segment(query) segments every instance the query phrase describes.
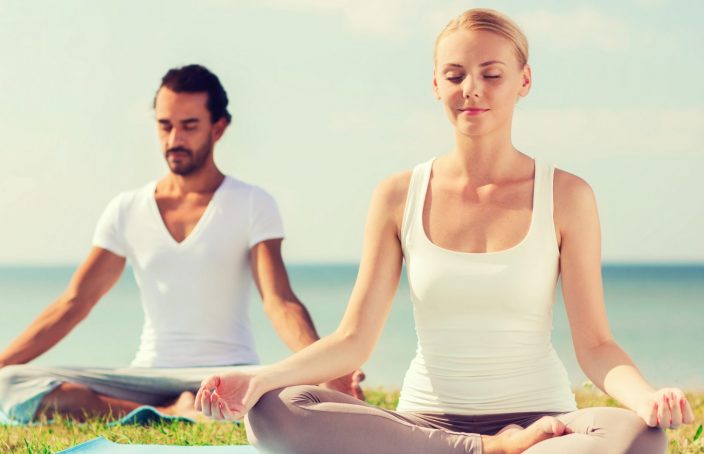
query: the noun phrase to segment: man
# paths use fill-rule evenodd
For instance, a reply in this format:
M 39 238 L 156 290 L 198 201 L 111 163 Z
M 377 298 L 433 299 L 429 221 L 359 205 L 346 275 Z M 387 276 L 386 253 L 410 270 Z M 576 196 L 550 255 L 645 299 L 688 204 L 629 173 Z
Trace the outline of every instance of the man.
M 296 351 L 319 339 L 308 313 L 292 291 L 281 256 L 283 230 L 275 200 L 263 190 L 223 174 L 214 163 L 213 148 L 230 123 L 227 94 L 216 76 L 200 65 L 191 65 L 167 71 L 154 99 L 160 145 L 170 172 L 161 180 L 121 194 L 110 202 L 98 224 L 90 253 L 76 271 L 65 292 L 0 354 L 0 411 L 19 421 L 29 421 L 44 413 L 49 418 L 58 413 L 81 419 L 88 415 L 121 416 L 144 404 L 153 405 L 166 414 L 193 416 L 193 392 L 205 376 L 227 367 L 258 364 L 248 317 L 248 303 L 253 277 L 275 330 L 291 350 Z M 130 368 L 118 370 L 96 369 L 54 369 L 20 366 L 45 352 L 70 332 L 117 281 L 129 259 L 139 286 L 145 317 L 140 347 Z M 364 376 L 359 371 L 324 385 L 363 398 L 359 383 Z

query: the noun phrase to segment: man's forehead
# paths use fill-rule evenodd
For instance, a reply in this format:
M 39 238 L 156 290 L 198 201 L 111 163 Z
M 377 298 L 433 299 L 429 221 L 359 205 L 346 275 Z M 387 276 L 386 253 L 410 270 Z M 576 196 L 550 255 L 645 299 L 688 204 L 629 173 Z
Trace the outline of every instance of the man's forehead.
M 156 98 L 155 109 L 157 117 L 164 116 L 197 116 L 209 114 L 207 107 L 208 96 L 206 92 L 176 92 L 166 87 L 162 87 L 159 91 Z

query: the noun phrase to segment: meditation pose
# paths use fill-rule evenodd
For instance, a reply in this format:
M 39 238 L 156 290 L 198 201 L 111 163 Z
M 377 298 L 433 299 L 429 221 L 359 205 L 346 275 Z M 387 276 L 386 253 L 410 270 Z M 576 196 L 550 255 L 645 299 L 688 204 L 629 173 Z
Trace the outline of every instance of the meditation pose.
M 216 419 L 246 418 L 249 441 L 265 452 L 338 454 L 485 453 L 664 453 L 668 444 L 663 430 L 693 421 L 692 409 L 679 388 L 654 389 L 612 337 L 606 317 L 601 274 L 600 229 L 594 193 L 584 180 L 516 149 L 510 137 L 515 103 L 530 92 L 532 80 L 526 37 L 510 19 L 492 10 L 474 9 L 451 21 L 435 41 L 433 89 L 454 129 L 455 145 L 451 152 L 384 180 L 375 190 L 369 210 L 358 277 L 342 320 L 336 331 L 282 361 L 256 370 L 213 375 L 204 381 L 196 397 L 197 409 Z M 357 370 L 369 357 L 387 318 L 405 261 L 418 339 L 417 352 L 406 374 L 396 412 L 378 408 L 314 384 Z M 593 383 L 628 408 L 577 408 L 565 368 L 551 345 L 552 310 L 559 277 L 576 354 L 581 368 Z
M 211 374 L 258 364 L 248 312 L 251 289 L 254 280 L 276 332 L 291 350 L 298 351 L 318 339 L 312 320 L 292 290 L 280 252 L 284 233 L 276 202 L 265 190 L 222 173 L 215 164 L 212 150 L 230 123 L 227 94 L 216 76 L 199 64 L 168 70 L 153 100 L 160 144 L 169 172 L 164 178 L 115 197 L 108 205 L 98 223 L 90 253 L 77 270 L 64 293 L 0 354 L 0 412 L 23 423 L 44 414 L 50 419 L 56 412 L 82 419 L 87 415 L 120 416 L 146 403 L 170 415 L 195 416 L 194 395 L 203 379 Z M 90 368 L 44 368 L 24 364 L 44 353 L 68 334 L 118 280 L 128 260 L 132 266 L 140 292 L 145 318 L 139 348 L 130 367 L 120 369 Z M 362 398 L 359 382 L 363 377 L 360 371 L 325 380 L 328 387 Z

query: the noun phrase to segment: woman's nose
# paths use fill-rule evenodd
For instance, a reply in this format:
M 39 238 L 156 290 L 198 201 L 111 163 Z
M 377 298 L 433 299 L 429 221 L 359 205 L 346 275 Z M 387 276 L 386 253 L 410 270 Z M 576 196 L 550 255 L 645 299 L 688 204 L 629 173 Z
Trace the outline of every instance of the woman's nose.
M 470 77 L 466 77 L 463 84 L 463 98 L 479 97 L 480 93 L 480 88 L 478 84 Z

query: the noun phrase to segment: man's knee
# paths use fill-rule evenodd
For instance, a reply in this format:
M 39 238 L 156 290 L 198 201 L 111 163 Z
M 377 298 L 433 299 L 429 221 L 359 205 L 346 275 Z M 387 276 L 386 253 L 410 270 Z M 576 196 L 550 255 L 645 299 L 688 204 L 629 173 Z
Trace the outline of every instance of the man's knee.
M 0 384 L 9 385 L 13 384 L 18 382 L 24 374 L 22 372 L 28 367 L 24 365 L 10 365 L 0 368 Z
M 78 396 L 82 396 L 90 394 L 95 394 L 89 387 L 76 383 L 67 382 L 63 382 L 58 384 L 54 389 L 45 395 L 42 401 L 47 402 L 55 400 L 63 396 L 70 396 L 74 397 Z

